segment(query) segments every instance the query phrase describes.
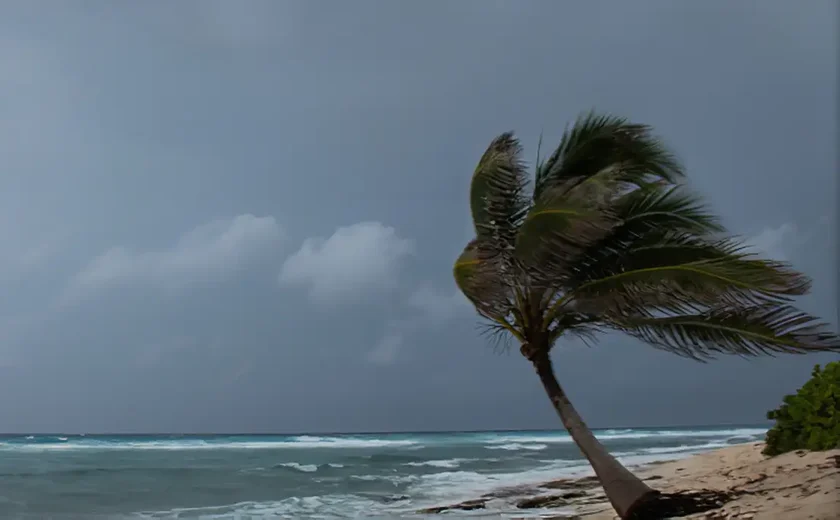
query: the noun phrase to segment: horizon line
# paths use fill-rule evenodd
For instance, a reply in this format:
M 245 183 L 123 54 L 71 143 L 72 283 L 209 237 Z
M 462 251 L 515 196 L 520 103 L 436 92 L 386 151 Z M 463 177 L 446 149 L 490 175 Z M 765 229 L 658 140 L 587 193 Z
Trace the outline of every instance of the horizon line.
M 565 428 L 561 428 L 491 429 L 465 430 L 423 430 L 411 431 L 407 430 L 385 431 L 348 431 L 344 432 L 332 431 L 253 432 L 134 432 L 124 433 L 102 432 L 84 432 L 80 433 L 58 432 L 6 432 L 0 433 L 0 437 L 28 435 L 37 436 L 72 436 L 76 437 L 85 436 L 113 437 L 189 436 L 195 437 L 206 436 L 337 436 L 360 435 L 400 435 L 423 434 L 466 434 L 489 433 L 515 433 L 566 432 Z M 620 426 L 592 427 L 593 432 L 608 430 L 656 430 L 727 427 L 763 427 L 773 423 L 766 420 L 761 423 L 734 423 L 640 426 Z

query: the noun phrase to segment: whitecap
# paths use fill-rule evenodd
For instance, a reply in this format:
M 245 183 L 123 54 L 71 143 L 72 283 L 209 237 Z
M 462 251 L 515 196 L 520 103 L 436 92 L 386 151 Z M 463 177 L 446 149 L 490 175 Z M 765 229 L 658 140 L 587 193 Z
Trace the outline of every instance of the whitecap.
M 392 439 L 361 438 L 347 437 L 328 437 L 306 436 L 299 436 L 292 439 L 291 442 L 282 442 L 289 447 L 310 448 L 367 448 L 400 447 L 414 446 L 419 443 L 413 440 L 403 439 L 402 440 Z
M 486 446 L 487 449 L 495 450 L 518 451 L 522 450 L 537 451 L 543 450 L 549 447 L 545 444 L 532 444 L 514 443 L 516 442 L 504 444 L 491 446 Z
M 351 495 L 327 495 L 325 496 L 293 497 L 278 501 L 256 502 L 242 502 L 228 505 L 190 508 L 178 508 L 161 511 L 149 511 L 134 513 L 133 518 L 164 520 L 186 518 L 199 518 L 209 520 L 218 520 L 236 518 L 356 518 L 368 516 L 372 512 L 383 511 L 383 504 L 362 497 Z
M 208 441 L 200 439 L 144 440 L 127 442 L 86 438 L 67 442 L 67 437 L 58 437 L 61 443 L 17 444 L 0 442 L 0 450 L 50 451 L 56 450 L 226 450 L 289 449 L 320 449 L 324 448 L 341 449 L 365 449 L 416 446 L 418 441 L 389 439 L 371 439 L 346 437 L 322 437 L 300 436 L 292 438 L 280 438 L 262 441 L 229 440 L 225 441 Z
M 294 462 L 289 462 L 283 463 L 277 465 L 280 466 L 290 468 L 295 470 L 309 473 L 310 472 L 315 472 L 319 469 L 316 465 L 308 464 L 301 464 Z
M 739 439 L 761 439 L 766 433 L 768 429 L 760 428 L 736 428 L 732 429 L 700 430 L 635 430 L 629 429 L 617 430 L 604 430 L 592 432 L 600 441 L 641 439 L 652 438 L 672 438 L 715 437 L 734 440 Z M 571 438 L 566 432 L 558 432 L 554 433 L 500 435 L 488 438 L 485 442 L 489 444 L 532 443 L 542 444 L 573 443 Z
M 409 462 L 405 464 L 405 466 L 420 467 L 427 467 L 448 468 L 450 469 L 459 467 L 462 462 L 465 462 L 476 459 L 449 459 L 445 460 L 431 460 L 419 462 Z

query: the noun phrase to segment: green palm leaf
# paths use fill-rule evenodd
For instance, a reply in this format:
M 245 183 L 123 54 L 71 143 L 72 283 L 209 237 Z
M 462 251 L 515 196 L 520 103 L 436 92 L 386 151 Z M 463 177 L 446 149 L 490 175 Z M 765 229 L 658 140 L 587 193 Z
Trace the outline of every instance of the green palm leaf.
M 651 228 L 667 228 L 671 230 L 688 231 L 701 234 L 718 233 L 725 231 L 717 216 L 710 213 L 706 207 L 696 195 L 686 192 L 683 187 L 658 184 L 653 184 L 627 193 L 617 200 L 615 206 L 616 213 L 621 222 L 620 229 L 624 231 Z
M 473 174 L 470 191 L 470 204 L 477 237 L 481 242 L 481 253 L 492 256 L 509 255 L 512 251 L 518 226 L 528 208 L 528 176 L 524 163 L 521 158 L 522 148 L 518 140 L 509 132 L 501 135 L 494 139 L 482 157 Z
M 495 321 L 506 318 L 513 312 L 512 291 L 509 283 L 500 276 L 499 262 L 481 257 L 479 239 L 473 239 L 466 247 L 454 264 L 453 273 L 456 284 L 461 291 L 473 304 L 480 314 Z
M 610 314 L 625 313 L 688 312 L 704 307 L 711 307 L 724 303 L 732 305 L 749 305 L 786 301 L 792 296 L 805 294 L 810 286 L 810 280 L 805 276 L 790 269 L 785 264 L 752 258 L 746 255 L 730 254 L 719 245 L 699 242 L 681 244 L 664 242 L 632 250 L 621 261 L 610 266 L 612 273 L 583 283 L 566 294 L 566 302 L 574 300 L 578 307 L 592 313 Z M 563 313 L 563 303 L 555 306 L 554 313 Z
M 744 356 L 781 353 L 802 353 L 840 350 L 840 340 L 822 323 L 818 322 L 815 318 L 788 305 L 760 305 L 751 307 L 714 309 L 701 314 L 665 317 L 627 317 L 612 323 L 613 327 L 656 347 L 691 359 L 702 360 L 714 358 L 718 354 L 734 354 Z
M 588 247 L 611 229 L 613 221 L 609 212 L 589 203 L 586 199 L 567 196 L 559 192 L 545 194 L 536 202 L 527 214 L 519 229 L 516 239 L 514 253 L 516 258 L 525 269 L 535 284 L 548 286 L 560 280 L 567 271 L 568 266 L 585 251 Z
M 567 287 L 574 287 L 586 281 L 612 274 L 618 264 L 622 263 L 632 251 L 648 246 L 667 246 L 673 249 L 673 244 L 662 242 L 662 238 L 679 234 L 690 238 L 696 234 L 703 236 L 724 231 L 716 217 L 708 212 L 703 204 L 694 196 L 690 195 L 675 187 L 652 186 L 642 189 L 637 189 L 625 194 L 614 202 L 610 209 L 614 214 L 613 224 L 608 232 L 593 234 L 591 243 L 569 264 L 573 267 L 562 272 L 548 273 L 547 278 L 564 282 Z M 543 261 L 543 268 L 550 268 L 552 263 Z M 539 235 L 535 234 L 532 241 L 539 241 Z M 572 252 L 557 251 L 567 256 Z M 663 248 L 658 254 L 668 254 Z M 685 243 L 678 243 L 677 247 L 684 247 Z
M 537 167 L 535 190 L 534 195 L 536 199 L 549 189 L 560 186 L 568 190 L 593 177 L 603 179 L 608 177 L 620 182 L 639 184 L 662 179 L 672 183 L 683 176 L 682 169 L 675 157 L 653 135 L 649 126 L 630 123 L 622 118 L 590 112 L 576 121 L 570 130 L 565 132 L 558 147 L 548 159 Z

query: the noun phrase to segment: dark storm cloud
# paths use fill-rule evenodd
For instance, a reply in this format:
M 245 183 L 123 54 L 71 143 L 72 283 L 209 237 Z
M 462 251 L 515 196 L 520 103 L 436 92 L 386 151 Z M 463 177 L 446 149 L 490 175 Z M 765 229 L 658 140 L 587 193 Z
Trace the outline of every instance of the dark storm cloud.
M 837 17 L 835 2 L 572 3 L 564 2 L 145 2 L 118 7 L 105 1 L 46 7 L 20 0 L 0 7 L 0 234 L 3 240 L 0 281 L 6 295 L 0 308 L 0 430 L 128 431 L 477 429 L 558 426 L 531 371 L 517 356 L 495 355 L 475 329 L 476 319 L 455 291 L 450 275 L 451 262 L 471 235 L 466 194 L 471 170 L 490 138 L 504 130 L 516 129 L 532 157 L 541 131 L 549 144 L 578 113 L 593 106 L 654 125 L 687 165 L 693 182 L 735 231 L 772 256 L 787 258 L 816 279 L 814 291 L 801 305 L 827 318 L 835 317 L 835 189 Z M 658 352 L 621 337 L 608 337 L 593 349 L 562 343 L 556 357 L 559 375 L 592 424 L 754 422 L 828 356 L 723 361 L 703 366 Z

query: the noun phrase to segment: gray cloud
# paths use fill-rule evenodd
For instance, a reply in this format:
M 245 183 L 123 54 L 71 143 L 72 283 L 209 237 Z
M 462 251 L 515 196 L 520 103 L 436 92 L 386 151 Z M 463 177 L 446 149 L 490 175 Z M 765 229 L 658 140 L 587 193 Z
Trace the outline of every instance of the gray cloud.
M 403 334 L 395 330 L 392 330 L 382 337 L 368 354 L 368 360 L 372 363 L 378 365 L 390 365 L 395 362 L 400 349 L 402 348 L 405 340 Z
M 777 227 L 769 227 L 765 228 L 758 234 L 749 240 L 748 243 L 752 252 L 771 258 L 779 260 L 787 260 L 789 255 L 788 249 L 795 246 L 797 241 L 796 235 L 797 231 L 796 225 L 792 223 L 785 223 Z M 798 240 L 804 240 L 803 236 Z
M 233 218 L 216 220 L 199 226 L 181 236 L 175 244 L 167 249 L 148 251 L 135 251 L 123 246 L 113 247 L 96 257 L 71 280 L 71 290 L 76 291 L 95 290 L 118 284 L 142 283 L 172 287 L 185 286 L 198 280 L 223 276 L 243 267 L 252 255 L 282 239 L 283 232 L 273 217 L 257 217 L 248 213 Z
M 328 238 L 309 238 L 304 241 L 300 249 L 289 257 L 283 264 L 279 278 L 281 285 L 289 286 L 302 285 L 308 287 L 310 299 L 318 303 L 334 303 L 356 297 L 359 292 L 388 290 L 397 287 L 400 264 L 406 257 L 414 252 L 414 244 L 412 240 L 400 237 L 394 228 L 386 226 L 379 222 L 361 222 L 350 226 L 340 227 Z

